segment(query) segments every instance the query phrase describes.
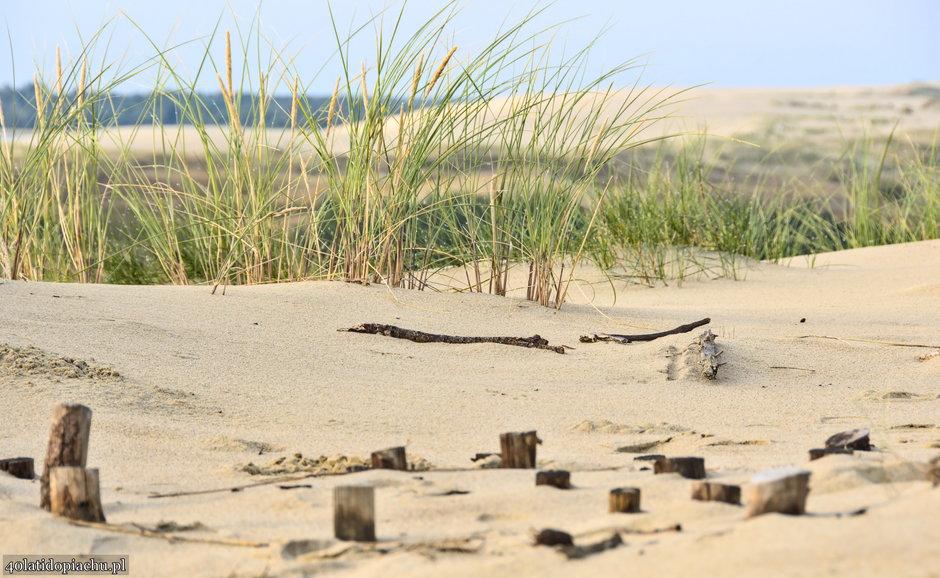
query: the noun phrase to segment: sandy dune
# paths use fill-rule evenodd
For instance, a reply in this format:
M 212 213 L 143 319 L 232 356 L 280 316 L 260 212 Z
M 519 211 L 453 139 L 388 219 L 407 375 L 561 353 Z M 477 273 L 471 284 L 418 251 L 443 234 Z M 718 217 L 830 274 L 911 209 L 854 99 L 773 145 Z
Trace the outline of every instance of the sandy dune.
M 926 483 L 922 464 L 940 453 L 940 359 L 917 361 L 929 349 L 883 345 L 875 341 L 940 345 L 940 240 L 794 259 L 789 265 L 751 264 L 745 281 L 715 280 L 655 289 L 625 285 L 613 290 L 588 270 L 561 312 L 514 299 L 478 294 L 429 293 L 321 282 L 228 288 L 225 295 L 211 295 L 206 287 L 123 287 L 2 281 L 0 288 L 1 457 L 32 456 L 41 465 L 53 403 L 83 402 L 94 410 L 88 466 L 100 468 L 107 522 L 118 525 L 202 524 L 177 535 L 265 543 L 260 547 L 187 543 L 71 526 L 38 508 L 39 483 L 0 475 L 0 540 L 2 553 L 129 554 L 131 576 L 249 576 L 334 574 L 344 576 L 588 576 L 629 574 L 633 576 L 938 576 L 940 491 Z M 746 485 L 751 475 L 767 468 L 797 465 L 812 470 L 807 517 L 769 515 L 744 521 L 742 507 L 689 500 L 690 481 L 673 474 L 655 475 L 633 458 L 642 453 L 703 456 L 712 480 Z M 411 457 L 431 471 L 368 471 L 287 482 L 232 492 L 155 499 L 151 494 L 221 488 L 272 479 L 242 471 L 246 463 L 267 471 L 314 471 L 342 468 L 339 458 L 317 463 L 319 455 L 368 458 L 370 451 L 405 444 Z M 705 382 L 688 363 L 691 333 L 630 345 L 578 343 L 579 335 L 594 331 L 630 333 L 666 329 L 709 316 L 725 361 L 717 382 Z M 335 331 L 360 322 L 388 323 L 426 331 L 465 335 L 540 335 L 574 348 L 564 355 L 509 346 L 424 344 Z M 388 554 L 332 540 L 332 488 L 345 483 L 376 486 L 377 535 Z M 476 469 L 470 456 L 498 450 L 498 433 L 532 429 L 539 431 L 539 467 L 570 469 L 574 490 L 535 487 L 533 470 Z M 623 530 L 623 547 L 571 562 L 550 548 L 532 546 L 532 534 L 546 526 L 566 530 L 584 544 Z M 857 427 L 870 428 L 875 451 L 808 462 L 807 453 L 835 432 Z M 607 492 L 622 485 L 642 488 L 642 514 L 607 514 Z M 464 538 L 475 553 L 441 552 L 414 544 Z M 866 340 L 796 339 L 805 334 Z M 682 531 L 642 534 L 680 524 Z M 864 508 L 862 516 L 837 516 Z

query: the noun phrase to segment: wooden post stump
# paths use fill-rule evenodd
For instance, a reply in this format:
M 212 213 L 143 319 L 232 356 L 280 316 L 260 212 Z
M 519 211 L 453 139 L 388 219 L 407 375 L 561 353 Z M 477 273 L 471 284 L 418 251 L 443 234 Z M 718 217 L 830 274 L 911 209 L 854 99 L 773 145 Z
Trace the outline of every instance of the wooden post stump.
M 536 431 L 530 431 L 528 432 L 516 432 L 504 433 L 500 435 L 501 455 L 501 468 L 515 468 L 534 469 L 536 466 L 536 447 L 539 442 Z
M 375 511 L 374 488 L 367 486 L 336 486 L 334 490 L 334 534 L 337 539 L 351 541 L 375 541 Z
M 927 472 L 927 480 L 932 483 L 934 487 L 940 485 L 940 456 L 932 458 L 928 463 Z
M 101 503 L 99 479 L 99 472 L 97 468 L 86 469 L 78 466 L 57 466 L 50 469 L 50 498 L 51 512 L 55 515 L 78 520 L 101 523 L 106 522 Z
M 843 454 L 852 455 L 855 451 L 850 448 L 817 448 L 809 450 L 809 454 L 810 462 L 821 458 L 827 455 L 834 454 Z
M 408 467 L 405 447 L 395 447 L 373 452 L 371 456 L 372 469 L 381 469 L 400 470 L 407 471 Z
M 692 487 L 692 499 L 703 501 L 716 501 L 736 505 L 741 505 L 741 491 L 740 486 L 710 482 L 695 482 Z
M 568 533 L 563 531 L 547 528 L 540 531 L 535 537 L 535 545 L 558 546 L 574 546 L 573 537 Z
M 691 479 L 704 479 L 706 475 L 704 462 L 704 458 L 698 457 L 675 457 L 673 458 L 661 458 L 654 461 L 654 474 L 671 473 L 678 473 L 683 477 Z
M 841 432 L 832 436 L 826 440 L 825 445 L 826 449 L 850 449 L 864 451 L 871 451 L 870 436 L 870 430 L 864 428 L 860 428 Z
M 536 473 L 536 486 L 545 485 L 552 486 L 561 489 L 571 489 L 570 478 L 570 472 L 562 470 L 549 470 L 547 471 L 541 471 Z
M 613 488 L 609 494 L 609 513 L 636 513 L 640 512 L 640 507 L 641 489 L 633 487 Z
M 52 422 L 43 472 L 40 485 L 40 505 L 43 509 L 50 510 L 49 477 L 51 468 L 62 466 L 73 466 L 82 467 L 86 465 L 92 411 L 88 407 L 76 404 L 58 404 L 53 409 Z
M 748 492 L 745 517 L 749 518 L 768 513 L 780 513 L 794 515 L 802 515 L 805 511 L 805 504 L 808 493 L 808 483 L 811 472 L 798 468 L 783 468 L 762 472 L 752 477 Z
M 0 471 L 4 471 L 17 478 L 30 480 L 34 478 L 34 462 L 33 458 L 25 457 L 9 458 L 0 460 Z

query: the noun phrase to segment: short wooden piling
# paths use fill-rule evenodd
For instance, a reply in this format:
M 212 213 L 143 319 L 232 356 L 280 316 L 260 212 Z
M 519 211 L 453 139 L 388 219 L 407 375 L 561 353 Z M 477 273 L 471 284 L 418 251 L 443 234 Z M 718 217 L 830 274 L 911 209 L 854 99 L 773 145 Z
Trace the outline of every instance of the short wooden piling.
M 570 476 L 570 472 L 563 470 L 547 470 L 543 471 L 537 472 L 536 477 L 536 486 L 546 485 L 561 489 L 571 489 Z
M 706 475 L 704 462 L 704 458 L 698 457 L 675 457 L 673 458 L 661 458 L 654 461 L 654 474 L 673 473 L 678 473 L 683 477 L 690 479 L 704 479 Z
M 808 492 L 808 483 L 811 472 L 798 468 L 783 468 L 762 472 L 752 477 L 747 493 L 747 500 L 745 517 L 749 518 L 768 513 L 780 513 L 794 515 L 801 515 L 805 513 L 805 505 Z
M 519 468 L 532 469 L 536 467 L 536 447 L 539 442 L 536 431 L 529 431 L 527 432 L 514 432 L 504 433 L 500 435 L 501 454 L 501 468 Z
M 341 540 L 370 542 L 376 540 L 375 531 L 375 509 L 374 488 L 369 486 L 336 486 L 334 490 L 334 534 L 336 538 Z
M 741 490 L 740 486 L 720 483 L 699 481 L 694 483 L 692 487 L 692 499 L 702 501 L 716 501 L 736 505 L 740 505 L 741 501 Z
M 377 451 L 371 454 L 371 463 L 373 469 L 380 469 L 401 470 L 406 471 L 408 467 L 405 447 L 394 447 Z
M 43 473 L 40 481 L 40 507 L 50 511 L 51 502 L 50 498 L 49 479 L 51 468 L 62 466 L 73 466 L 82 467 L 86 465 L 92 411 L 88 407 L 76 404 L 58 404 L 53 408 L 52 423 L 48 443 Z
M 640 512 L 640 507 L 641 489 L 634 487 L 624 487 L 612 489 L 609 494 L 609 513 L 636 513 Z
M 71 519 L 102 523 L 106 521 L 102 508 L 100 494 L 99 473 L 97 468 L 87 468 L 76 466 L 57 466 L 50 469 L 50 509 L 53 514 Z
M 841 432 L 833 435 L 826 440 L 825 445 L 826 449 L 850 449 L 862 451 L 871 451 L 870 436 L 870 430 L 865 427 Z
M 22 479 L 33 479 L 35 475 L 34 470 L 34 462 L 33 458 L 25 457 L 19 457 L 17 458 L 9 458 L 0 460 L 0 471 L 4 471 L 15 477 Z

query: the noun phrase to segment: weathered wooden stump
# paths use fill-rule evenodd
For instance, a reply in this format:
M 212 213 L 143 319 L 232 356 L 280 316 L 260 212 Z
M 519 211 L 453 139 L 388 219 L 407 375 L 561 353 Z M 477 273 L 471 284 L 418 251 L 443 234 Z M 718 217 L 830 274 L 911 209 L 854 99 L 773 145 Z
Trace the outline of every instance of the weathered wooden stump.
M 827 455 L 836 454 L 843 454 L 852 455 L 855 450 L 848 448 L 817 448 L 809 450 L 809 454 L 810 462 L 821 458 Z
M 516 432 L 504 433 L 500 435 L 501 455 L 501 468 L 519 468 L 532 469 L 536 467 L 536 447 L 539 442 L 536 431 L 530 431 L 528 432 Z
M 640 512 L 641 489 L 633 487 L 613 488 L 609 494 L 609 513 L 635 513 Z
M 91 522 L 106 522 L 102 507 L 100 495 L 99 473 L 97 468 L 86 469 L 78 466 L 57 466 L 51 468 L 49 477 L 50 485 L 50 509 L 53 514 L 67 518 Z
M 552 486 L 561 489 L 571 489 L 570 476 L 570 472 L 562 470 L 548 470 L 546 471 L 541 471 L 536 474 L 536 486 L 545 485 Z
M 850 449 L 864 451 L 871 451 L 870 436 L 870 430 L 863 428 L 858 428 L 837 433 L 826 440 L 825 445 L 826 449 Z
M 568 533 L 563 531 L 547 528 L 540 531 L 535 537 L 535 545 L 558 546 L 573 546 L 573 537 Z
M 654 461 L 654 474 L 673 473 L 678 473 L 685 478 L 694 479 L 704 479 L 706 475 L 704 462 L 704 458 L 698 457 L 675 457 L 673 458 L 661 458 Z
M 15 477 L 22 479 L 33 479 L 35 474 L 34 471 L 34 462 L 33 458 L 25 457 L 19 457 L 17 458 L 9 458 L 0 460 L 0 471 L 4 471 Z
M 373 469 L 380 469 L 401 470 L 406 471 L 408 467 L 405 447 L 394 447 L 377 451 L 371 454 L 371 463 Z
M 51 468 L 62 466 L 77 466 L 83 468 L 86 464 L 92 411 L 88 407 L 76 404 L 58 404 L 53 409 L 52 422 L 43 472 L 40 483 L 40 507 L 50 511 L 50 503 L 49 477 Z
M 929 461 L 926 474 L 927 474 L 927 480 L 935 486 L 940 485 L 940 456 L 936 456 Z
M 748 490 L 745 517 L 749 518 L 768 513 L 780 513 L 794 515 L 802 515 L 805 511 L 805 505 L 808 492 L 808 483 L 811 472 L 798 468 L 783 468 L 762 472 L 753 476 Z
M 714 501 L 737 505 L 741 505 L 741 490 L 740 486 L 734 485 L 700 481 L 693 484 L 692 489 L 692 499 L 702 501 Z
M 334 490 L 334 534 L 337 539 L 351 541 L 375 541 L 375 511 L 374 488 L 367 486 L 336 486 Z

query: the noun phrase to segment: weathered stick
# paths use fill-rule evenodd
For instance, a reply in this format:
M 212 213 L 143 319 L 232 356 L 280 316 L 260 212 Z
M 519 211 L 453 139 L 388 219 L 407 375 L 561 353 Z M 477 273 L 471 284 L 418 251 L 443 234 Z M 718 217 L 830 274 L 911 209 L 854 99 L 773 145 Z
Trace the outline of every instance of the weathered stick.
M 33 458 L 25 457 L 9 458 L 0 460 L 0 471 L 5 471 L 16 478 L 33 480 L 34 474 L 34 462 Z
M 433 342 L 457 344 L 493 343 L 548 350 L 561 354 L 565 353 L 565 346 L 551 346 L 547 340 L 538 335 L 530 337 L 469 337 L 434 334 L 402 328 L 396 326 L 383 324 L 366 323 L 347 328 L 337 330 L 348 332 L 384 335 L 390 337 L 410 340 L 419 343 L 429 343 Z
M 679 326 L 673 329 L 661 332 L 646 334 L 627 335 L 623 334 L 595 333 L 588 334 L 580 336 L 580 341 L 586 343 L 592 343 L 600 341 L 612 341 L 625 344 L 641 341 L 651 341 L 665 336 L 686 333 L 711 322 L 711 318 L 707 318 L 688 324 Z
M 740 505 L 741 501 L 741 489 L 738 485 L 733 485 L 710 482 L 695 482 L 692 487 L 692 499 L 702 501 L 716 501 L 736 505 Z
M 239 540 L 183 536 L 155 531 L 136 525 L 129 527 L 105 523 L 90 522 L 79 520 L 67 520 L 71 524 L 77 526 L 154 538 L 158 538 L 174 542 L 189 542 L 236 546 L 251 547 L 255 548 L 268 547 L 269 543 L 259 542 L 252 542 Z
M 579 559 L 594 554 L 618 547 L 624 543 L 619 533 L 614 533 L 608 538 L 584 546 L 568 545 L 559 547 L 559 550 L 569 559 Z
M 783 338 L 800 339 L 824 339 L 841 341 L 858 342 L 900 347 L 927 348 L 935 349 L 940 347 L 939 345 L 902 343 L 898 342 L 892 342 L 854 338 L 848 338 L 831 336 L 817 335 L 803 335 L 801 336 L 783 336 Z
M 540 442 L 535 431 L 527 432 L 511 432 L 500 434 L 501 456 L 501 468 L 516 468 L 531 469 L 536 467 L 536 446 Z
M 633 487 L 613 488 L 609 494 L 609 513 L 635 513 L 640 512 L 641 489 Z
M 101 504 L 100 493 L 99 477 L 97 468 L 86 469 L 78 466 L 57 466 L 50 469 L 50 509 L 53 514 L 67 518 L 92 522 L 106 522 Z
M 49 478 L 51 468 L 62 466 L 75 466 L 82 467 L 86 465 L 92 411 L 88 407 L 81 405 L 58 404 L 53 409 L 52 424 L 48 442 L 43 474 L 40 481 L 40 505 L 43 509 L 50 510 L 50 501 Z
M 375 533 L 375 511 L 374 488 L 369 486 L 336 486 L 334 490 L 334 534 L 336 538 L 341 540 L 374 542 L 376 538 Z
M 717 359 L 721 352 L 717 352 L 715 346 L 715 339 L 717 336 L 708 329 L 698 337 L 698 345 L 700 349 L 701 359 L 699 363 L 702 371 L 703 376 L 707 379 L 713 380 L 717 378 L 717 373 L 720 366 Z
M 704 458 L 698 457 L 676 457 L 672 458 L 661 458 L 654 461 L 654 474 L 673 473 L 678 473 L 683 477 L 691 479 L 702 479 L 706 477 Z
M 395 447 L 377 451 L 371 454 L 371 463 L 373 469 L 380 469 L 401 470 L 406 471 L 408 467 L 405 447 Z
M 541 471 L 536 473 L 536 486 L 546 485 L 561 489 L 571 489 L 570 476 L 570 472 L 563 470 L 548 470 L 546 471 Z
M 811 472 L 798 468 L 784 468 L 762 472 L 752 477 L 748 492 L 748 496 L 745 517 L 749 518 L 768 513 L 779 513 L 795 515 L 801 515 L 805 513 L 805 504 L 808 493 L 808 482 Z

